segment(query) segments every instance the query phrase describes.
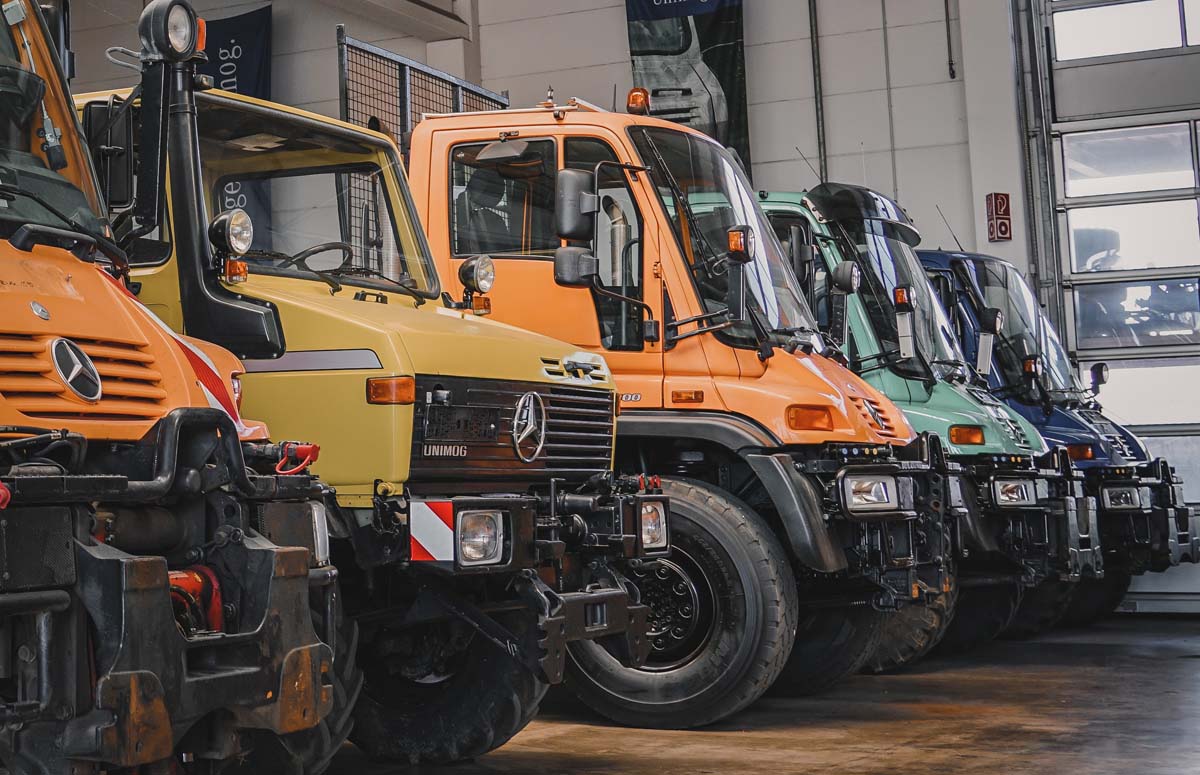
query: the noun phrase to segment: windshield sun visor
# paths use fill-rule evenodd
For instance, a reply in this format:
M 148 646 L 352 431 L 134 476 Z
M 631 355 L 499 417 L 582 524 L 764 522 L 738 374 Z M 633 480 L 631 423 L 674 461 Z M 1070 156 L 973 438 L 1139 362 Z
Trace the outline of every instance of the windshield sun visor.
M 921 241 L 920 233 L 900 206 L 889 198 L 868 188 L 838 183 L 823 183 L 807 191 L 806 197 L 815 213 L 824 221 L 871 220 L 884 222 L 888 237 L 899 240 L 915 248 Z
M 30 121 L 35 109 L 42 99 L 46 88 L 45 82 L 37 75 L 12 62 L 0 58 L 0 148 L 11 150 L 28 151 L 30 147 Z

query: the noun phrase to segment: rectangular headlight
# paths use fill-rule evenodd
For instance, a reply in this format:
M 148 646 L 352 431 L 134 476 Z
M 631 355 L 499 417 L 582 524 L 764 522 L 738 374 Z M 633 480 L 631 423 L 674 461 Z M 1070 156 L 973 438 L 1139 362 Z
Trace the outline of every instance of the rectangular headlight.
M 996 505 L 1002 507 L 1035 506 L 1037 502 L 1037 494 L 1035 482 L 1031 480 L 995 480 L 993 484 L 993 494 Z
M 668 544 L 668 534 L 666 510 L 663 503 L 659 501 L 643 501 L 641 505 L 640 520 L 641 541 L 644 549 L 649 550 L 658 550 L 666 548 Z
M 843 478 L 843 489 L 846 506 L 851 511 L 881 511 L 898 509 L 898 497 L 895 477 L 885 475 L 858 475 L 850 474 Z
M 459 564 L 463 566 L 477 566 L 498 564 L 503 560 L 505 534 L 503 512 L 496 510 L 464 510 L 457 514 L 456 544 Z
M 1102 507 L 1106 510 L 1141 510 L 1141 502 L 1139 488 L 1135 486 L 1118 486 L 1116 487 L 1106 487 L 1101 490 Z

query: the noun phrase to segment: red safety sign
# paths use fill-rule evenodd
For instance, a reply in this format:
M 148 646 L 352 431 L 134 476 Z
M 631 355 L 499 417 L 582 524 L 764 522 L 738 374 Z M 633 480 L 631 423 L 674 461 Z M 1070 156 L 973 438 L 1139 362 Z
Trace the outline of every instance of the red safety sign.
M 1006 193 L 988 193 L 986 197 L 986 207 L 988 227 L 988 242 L 1012 241 L 1011 201 L 1010 195 Z

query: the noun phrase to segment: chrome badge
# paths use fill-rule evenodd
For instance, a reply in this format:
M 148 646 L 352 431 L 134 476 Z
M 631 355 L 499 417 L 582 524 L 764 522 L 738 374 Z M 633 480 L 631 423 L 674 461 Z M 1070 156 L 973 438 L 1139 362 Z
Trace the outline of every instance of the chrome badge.
M 51 316 L 49 310 L 40 303 L 36 301 L 30 301 L 30 307 L 36 316 L 43 320 L 49 320 Z
M 102 386 L 99 372 L 90 358 L 75 342 L 60 337 L 50 343 L 50 353 L 55 369 L 65 385 L 80 398 L 89 402 L 98 402 L 102 394 Z
M 514 414 L 511 433 L 515 452 L 519 459 L 526 463 L 532 463 L 542 451 L 545 441 L 545 430 L 547 422 L 547 414 L 543 399 L 536 392 L 528 392 L 518 400 Z

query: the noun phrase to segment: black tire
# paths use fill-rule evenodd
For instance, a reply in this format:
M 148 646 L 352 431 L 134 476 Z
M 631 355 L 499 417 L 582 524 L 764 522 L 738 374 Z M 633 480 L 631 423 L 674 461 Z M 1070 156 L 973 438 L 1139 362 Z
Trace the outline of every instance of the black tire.
M 770 526 L 742 501 L 698 481 L 663 479 L 664 490 L 671 498 L 671 557 L 649 573 L 630 576 L 652 609 L 651 657 L 642 669 L 625 668 L 599 644 L 584 641 L 569 646 L 567 683 L 587 706 L 617 723 L 648 728 L 675 729 L 698 727 L 718 721 L 748 706 L 768 689 L 783 668 L 795 635 L 798 607 L 797 588 L 788 558 Z
M 353 711 L 363 687 L 363 675 L 357 661 L 358 639 L 358 624 L 351 618 L 342 617 L 341 590 L 335 586 L 335 602 L 336 632 L 333 669 L 329 675 L 332 684 L 333 702 L 331 710 L 317 727 L 283 736 L 258 735 L 252 752 L 243 762 L 223 768 L 224 773 L 278 773 L 282 775 L 319 775 L 326 770 L 347 739 L 354 725 Z M 309 594 L 314 628 L 319 636 L 325 633 L 325 598 L 321 590 L 314 590 Z
M 1132 581 L 1132 575 L 1126 572 L 1106 570 L 1103 579 L 1088 579 L 1080 581 L 1067 609 L 1058 625 L 1066 627 L 1088 627 L 1115 611 L 1127 593 Z
M 1023 639 L 1031 637 L 1054 627 L 1064 617 L 1078 584 L 1049 579 L 1026 591 L 1015 616 L 1003 633 L 1001 637 L 1005 639 Z
M 792 652 L 784 669 L 775 684 L 773 695 L 797 696 L 814 694 L 826 690 L 847 677 L 860 671 L 879 646 L 887 614 L 875 610 L 869 604 L 837 608 L 815 608 L 803 610 Z
M 374 760 L 420 764 L 444 764 L 473 758 L 498 748 L 527 726 L 536 714 L 548 686 L 482 635 L 473 634 L 456 661 L 456 670 L 431 682 L 420 682 L 387 672 L 386 660 L 373 653 L 373 643 L 364 642 L 360 647 L 359 660 L 368 666 L 366 684 L 355 709 L 355 724 L 349 739 Z M 536 649 L 537 629 L 535 617 L 523 612 L 497 618 L 528 647 Z
M 1018 582 L 993 585 L 960 587 L 954 614 L 940 640 L 930 652 L 931 656 L 948 656 L 966 653 L 996 639 L 1009 626 L 1016 614 L 1025 590 Z
M 953 579 L 949 591 L 940 594 L 931 602 L 925 606 L 907 605 L 893 613 L 888 614 L 884 620 L 879 644 L 869 656 L 863 667 L 863 672 L 878 674 L 897 671 L 918 661 L 932 650 L 941 640 L 954 618 L 958 600 L 958 588 Z

